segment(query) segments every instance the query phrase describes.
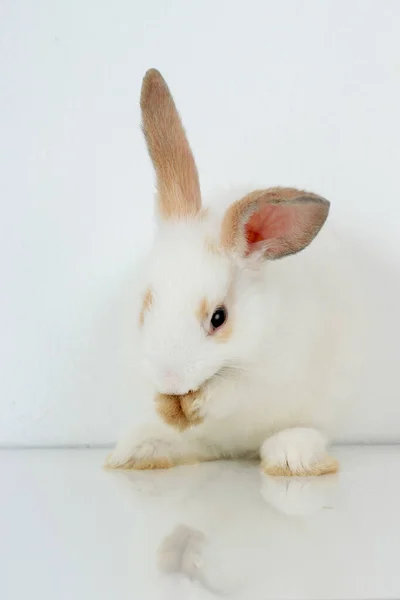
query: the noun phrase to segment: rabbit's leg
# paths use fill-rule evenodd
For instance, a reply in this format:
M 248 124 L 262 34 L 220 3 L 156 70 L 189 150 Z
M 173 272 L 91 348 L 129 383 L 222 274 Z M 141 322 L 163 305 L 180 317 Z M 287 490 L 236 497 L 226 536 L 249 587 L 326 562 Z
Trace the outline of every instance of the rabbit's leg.
M 298 476 L 319 475 L 337 472 L 339 466 L 336 460 L 326 454 L 327 440 L 321 432 L 313 428 L 297 427 L 283 430 L 269 437 L 261 446 L 260 452 L 263 470 L 270 475 L 285 476 Z
M 174 466 L 211 460 L 215 457 L 194 438 L 190 437 L 190 432 L 183 434 L 176 431 L 161 422 L 156 424 L 136 429 L 122 439 L 108 457 L 105 463 L 105 468 L 128 470 L 139 470 L 169 468 Z

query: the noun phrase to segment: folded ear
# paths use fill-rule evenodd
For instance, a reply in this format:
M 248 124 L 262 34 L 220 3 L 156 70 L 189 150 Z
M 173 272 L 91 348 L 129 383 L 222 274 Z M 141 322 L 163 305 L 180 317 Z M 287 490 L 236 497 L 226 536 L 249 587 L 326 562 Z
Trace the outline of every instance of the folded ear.
M 165 81 L 157 70 L 151 69 L 146 74 L 143 80 L 141 94 L 141 105 L 143 129 L 149 152 L 156 173 L 158 193 L 159 211 L 163 218 L 176 218 L 194 215 L 200 210 L 201 206 L 200 188 L 197 170 L 193 156 L 171 94 Z
M 227 210 L 222 222 L 221 241 L 224 247 L 245 256 L 256 253 L 265 259 L 275 259 L 298 252 L 310 244 L 323 225 L 328 215 L 330 203 L 321 197 L 292 188 L 273 188 L 265 190 L 253 192 L 231 205 Z

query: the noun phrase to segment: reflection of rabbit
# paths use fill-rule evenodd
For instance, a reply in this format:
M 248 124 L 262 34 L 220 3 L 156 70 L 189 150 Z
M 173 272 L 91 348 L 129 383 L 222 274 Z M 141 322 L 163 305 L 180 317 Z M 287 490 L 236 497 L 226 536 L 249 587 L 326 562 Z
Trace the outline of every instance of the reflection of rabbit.
M 310 516 L 322 509 L 328 509 L 333 508 L 330 503 L 332 495 L 337 483 L 337 476 L 327 476 L 323 478 L 307 477 L 309 478 L 290 477 L 278 478 L 263 474 L 261 482 L 261 495 L 271 507 L 273 507 L 281 513 L 290 516 Z
M 179 574 L 187 577 L 190 581 L 197 582 L 207 591 L 216 596 L 226 595 L 225 593 L 215 588 L 208 582 L 204 572 L 203 547 L 205 543 L 205 537 L 203 533 L 192 528 L 182 525 L 178 525 L 171 534 L 164 539 L 158 550 L 157 557 L 158 568 L 162 572 L 168 575 L 175 574 Z
M 223 462 L 206 464 L 193 468 L 185 467 L 160 473 L 132 473 L 127 476 L 141 495 L 151 493 L 151 503 L 146 503 L 150 524 L 153 513 L 162 513 L 168 521 L 168 534 L 160 541 L 157 551 L 157 565 L 166 589 L 170 590 L 171 598 L 190 597 L 189 591 L 193 588 L 199 598 L 225 597 L 246 598 L 253 589 L 267 581 L 272 590 L 277 588 L 283 564 L 290 564 L 297 552 L 302 555 L 302 544 L 308 550 L 310 562 L 301 575 L 305 581 L 315 577 L 312 557 L 320 553 L 323 539 L 318 537 L 318 527 L 335 517 L 334 502 L 334 496 L 337 476 L 306 478 L 278 478 L 265 475 L 251 464 Z M 294 583 L 294 589 L 301 592 L 301 584 Z M 310 546 L 310 540 L 314 540 L 316 547 Z M 322 572 L 328 567 L 321 565 Z M 302 564 L 299 556 L 297 563 Z
M 203 565 L 201 555 L 202 546 L 204 542 L 204 535 L 200 532 L 180 524 L 172 533 L 166 537 L 159 548 L 158 557 L 158 566 L 160 570 L 166 573 L 183 573 L 191 579 L 195 579 L 198 575 L 198 573 Z
M 226 583 L 224 589 L 218 588 L 208 580 L 206 558 L 207 552 L 207 544 L 213 544 L 212 532 L 208 538 L 199 530 L 180 524 L 162 541 L 157 553 L 157 561 L 159 570 L 166 575 L 179 574 L 198 584 L 204 589 L 216 596 L 229 596 L 235 594 L 243 587 L 243 583 L 235 582 L 235 588 L 228 587 Z M 261 481 L 261 494 L 268 503 L 283 514 L 302 516 L 309 516 L 316 513 L 322 508 L 334 508 L 329 504 L 336 482 L 336 477 L 328 476 L 321 478 L 277 478 L 262 474 Z
M 197 169 L 179 117 L 166 83 L 157 71 L 151 69 L 144 78 L 141 100 L 144 132 L 157 177 L 160 224 L 155 246 L 144 268 L 141 282 L 141 306 L 138 312 L 138 344 L 142 357 L 141 370 L 150 380 L 161 420 L 132 434 L 120 443 L 107 461 L 107 466 L 140 469 L 166 467 L 216 458 L 261 455 L 265 472 L 277 475 L 315 475 L 336 471 L 337 463 L 326 455 L 326 447 L 339 406 L 346 404 L 352 392 L 350 383 L 354 378 L 355 361 L 361 356 L 355 329 L 360 307 L 354 308 L 355 302 L 345 270 L 346 259 L 339 261 L 337 248 L 325 231 L 317 242 L 299 256 L 273 260 L 297 253 L 310 244 L 326 221 L 330 203 L 317 195 L 290 188 L 274 188 L 256 191 L 230 204 L 222 214 L 202 208 Z
M 219 594 L 237 600 L 276 598 L 361 598 L 378 597 L 397 598 L 399 577 L 387 577 L 388 569 L 395 574 L 397 564 L 398 530 L 395 517 L 398 505 L 399 450 L 364 446 L 364 449 L 335 448 L 343 464 L 342 474 L 305 478 L 268 477 L 253 463 L 237 461 L 214 462 L 156 472 L 129 472 L 113 477 L 115 484 L 123 489 L 123 507 L 128 509 L 123 522 L 131 540 L 131 549 L 126 561 L 128 572 L 137 590 L 137 572 L 145 573 L 141 581 L 148 581 L 151 593 L 143 597 L 172 600 L 211 599 Z M 179 571 L 166 567 L 160 554 L 166 548 L 176 553 L 166 561 Z M 193 566 L 182 568 L 185 548 Z M 190 542 L 177 543 L 185 537 L 179 531 L 189 533 Z M 132 560 L 136 560 L 135 569 L 131 571 Z

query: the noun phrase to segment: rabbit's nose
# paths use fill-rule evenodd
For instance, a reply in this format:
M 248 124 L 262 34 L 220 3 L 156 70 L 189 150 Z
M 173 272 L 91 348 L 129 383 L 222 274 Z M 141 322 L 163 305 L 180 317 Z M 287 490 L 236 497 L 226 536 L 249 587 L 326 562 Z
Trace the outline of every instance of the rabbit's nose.
M 166 369 L 163 374 L 162 380 L 163 382 L 163 389 L 164 387 L 163 393 L 172 394 L 176 394 L 180 393 L 181 380 L 178 374 L 172 370 Z
M 170 369 L 166 369 L 164 372 L 164 380 L 167 381 L 172 384 L 175 384 L 179 382 L 179 377 L 176 372 Z

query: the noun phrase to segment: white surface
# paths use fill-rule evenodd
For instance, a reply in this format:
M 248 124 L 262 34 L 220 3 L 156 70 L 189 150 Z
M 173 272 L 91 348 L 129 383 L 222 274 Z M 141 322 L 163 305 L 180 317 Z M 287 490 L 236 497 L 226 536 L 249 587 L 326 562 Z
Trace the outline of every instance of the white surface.
M 395 328 L 399 301 L 399 217 L 398 166 L 400 162 L 400 68 L 400 3 L 395 0 L 290 1 L 240 0 L 189 2 L 182 0 L 164 0 L 101 2 L 94 0 L 2 0 L 0 11 L 0 165 L 0 264 L 2 291 L 0 302 L 0 444 L 103 443 L 113 441 L 130 412 L 140 413 L 131 374 L 131 278 L 137 260 L 152 232 L 152 175 L 139 128 L 138 98 L 142 76 L 147 68 L 157 66 L 165 75 L 175 95 L 195 151 L 204 190 L 229 184 L 285 184 L 314 189 L 333 201 L 331 220 L 367 242 L 358 246 L 371 287 L 382 292 L 375 305 L 391 327 L 382 326 L 375 347 L 391 350 L 399 336 Z M 397 390 L 383 371 L 397 357 L 393 350 L 373 363 L 379 385 L 368 385 L 363 409 L 349 430 L 349 438 L 400 439 L 400 419 Z
M 109 600 L 113 598 L 168 599 L 207 599 L 222 596 L 241 600 L 320 599 L 338 600 L 399 598 L 400 594 L 400 573 L 398 567 L 400 544 L 400 514 L 398 509 L 400 488 L 400 447 L 347 447 L 333 450 L 341 462 L 342 472 L 337 476 L 303 479 L 266 478 L 255 464 L 211 463 L 165 471 L 124 473 L 106 472 L 100 468 L 106 452 L 90 450 L 1 451 L 2 491 L 0 497 L 1 530 L 0 561 L 0 597 L 4 600 L 38 599 L 43 600 Z M 168 573 L 167 565 L 176 567 L 177 573 Z M 194 581 L 188 575 L 197 571 Z

